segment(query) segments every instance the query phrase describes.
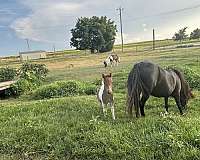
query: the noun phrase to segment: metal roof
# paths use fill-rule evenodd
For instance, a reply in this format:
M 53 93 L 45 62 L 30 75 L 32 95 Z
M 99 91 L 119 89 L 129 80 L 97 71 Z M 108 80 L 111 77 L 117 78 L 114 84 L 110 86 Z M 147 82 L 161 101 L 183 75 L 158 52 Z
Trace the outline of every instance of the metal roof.
M 19 52 L 19 54 L 29 54 L 36 53 L 47 52 L 43 50 L 38 50 L 36 51 L 29 51 L 23 52 Z

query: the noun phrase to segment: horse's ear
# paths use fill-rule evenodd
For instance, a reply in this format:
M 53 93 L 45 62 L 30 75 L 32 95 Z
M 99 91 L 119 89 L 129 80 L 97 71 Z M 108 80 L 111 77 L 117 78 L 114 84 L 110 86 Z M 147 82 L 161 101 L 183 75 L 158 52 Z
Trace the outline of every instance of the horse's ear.
M 112 73 L 111 72 L 109 76 L 112 77 Z

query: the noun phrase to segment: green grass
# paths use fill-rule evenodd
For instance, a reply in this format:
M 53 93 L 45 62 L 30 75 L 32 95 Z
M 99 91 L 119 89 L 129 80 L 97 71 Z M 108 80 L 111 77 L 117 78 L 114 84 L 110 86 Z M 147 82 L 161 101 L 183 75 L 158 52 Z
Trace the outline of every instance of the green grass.
M 124 94 L 115 94 L 116 104 L 116 121 L 112 120 L 109 108 L 106 117 L 99 117 L 99 110 L 97 101 L 95 96 L 87 96 L 68 98 L 64 98 L 41 101 L 24 102 L 14 105 L 8 103 L 6 107 L 2 104 L 0 115 L 1 119 L 0 123 L 1 127 L 0 136 L 0 153 L 2 157 L 11 155 L 17 159 L 33 158 L 36 159 L 121 159 L 195 159 L 200 155 L 200 139 L 199 131 L 200 119 L 198 115 L 200 109 L 197 102 L 199 99 L 191 101 L 189 110 L 186 115 L 180 117 L 177 107 L 171 101 L 170 114 L 166 116 L 161 116 L 159 112 L 164 112 L 163 103 L 162 99 L 151 98 L 146 107 L 146 117 L 138 119 L 129 119 L 124 114 L 125 100 Z
M 116 121 L 113 122 L 109 107 L 105 118 L 100 114 L 99 105 L 95 96 L 78 96 L 36 101 L 31 99 L 28 94 L 17 99 L 4 100 L 0 101 L 0 159 L 10 159 L 14 160 L 23 159 L 89 159 L 112 159 L 159 160 L 178 160 L 199 159 L 200 153 L 200 104 L 199 91 L 194 90 L 196 98 L 190 101 L 184 116 L 180 116 L 179 111 L 175 104 L 174 100 L 170 99 L 169 115 L 163 115 L 164 111 L 164 99 L 150 97 L 145 108 L 146 117 L 137 119 L 128 117 L 124 112 L 126 104 L 126 83 L 128 75 L 135 62 L 142 60 L 149 60 L 159 64 L 162 66 L 175 65 L 183 67 L 187 66 L 197 73 L 200 73 L 200 48 L 176 48 L 168 50 L 162 50 L 139 52 L 137 53 L 130 51 L 134 49 L 134 44 L 127 44 L 125 49 L 127 49 L 124 54 L 117 52 L 121 58 L 121 62 L 118 67 L 104 69 L 102 61 L 108 54 L 92 55 L 78 53 L 77 57 L 66 57 L 62 55 L 41 61 L 43 63 L 58 63 L 62 66 L 68 61 L 79 60 L 77 63 L 93 62 L 93 65 L 87 65 L 71 68 L 50 68 L 50 72 L 45 82 L 45 84 L 60 80 L 78 80 L 92 82 L 96 82 L 101 80 L 101 73 L 113 72 L 113 81 L 116 116 Z M 150 45 L 150 42 L 145 42 L 140 45 Z M 167 43 L 165 41 L 158 43 Z M 71 54 L 71 52 L 65 55 Z

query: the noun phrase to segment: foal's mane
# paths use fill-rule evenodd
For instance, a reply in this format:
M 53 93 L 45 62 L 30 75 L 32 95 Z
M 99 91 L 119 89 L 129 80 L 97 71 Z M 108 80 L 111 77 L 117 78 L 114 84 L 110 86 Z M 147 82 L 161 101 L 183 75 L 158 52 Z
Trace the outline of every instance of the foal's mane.
M 184 74 L 178 70 L 173 68 L 172 70 L 177 74 L 181 81 L 181 91 L 184 95 L 184 96 L 188 98 L 189 85 L 185 79 L 184 76 Z

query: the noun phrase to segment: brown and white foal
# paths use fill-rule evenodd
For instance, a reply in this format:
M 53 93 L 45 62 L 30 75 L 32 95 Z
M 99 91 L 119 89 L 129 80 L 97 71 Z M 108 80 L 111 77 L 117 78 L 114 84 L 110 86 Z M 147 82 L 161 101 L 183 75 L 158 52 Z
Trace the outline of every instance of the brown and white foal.
M 97 97 L 99 102 L 100 102 L 100 108 L 103 112 L 103 113 L 105 117 L 105 106 L 107 106 L 109 104 L 111 108 L 112 116 L 113 120 L 115 120 L 114 105 L 114 101 L 112 89 L 112 74 L 110 73 L 111 74 L 107 75 L 102 74 L 102 84 L 100 88 L 97 93 Z

